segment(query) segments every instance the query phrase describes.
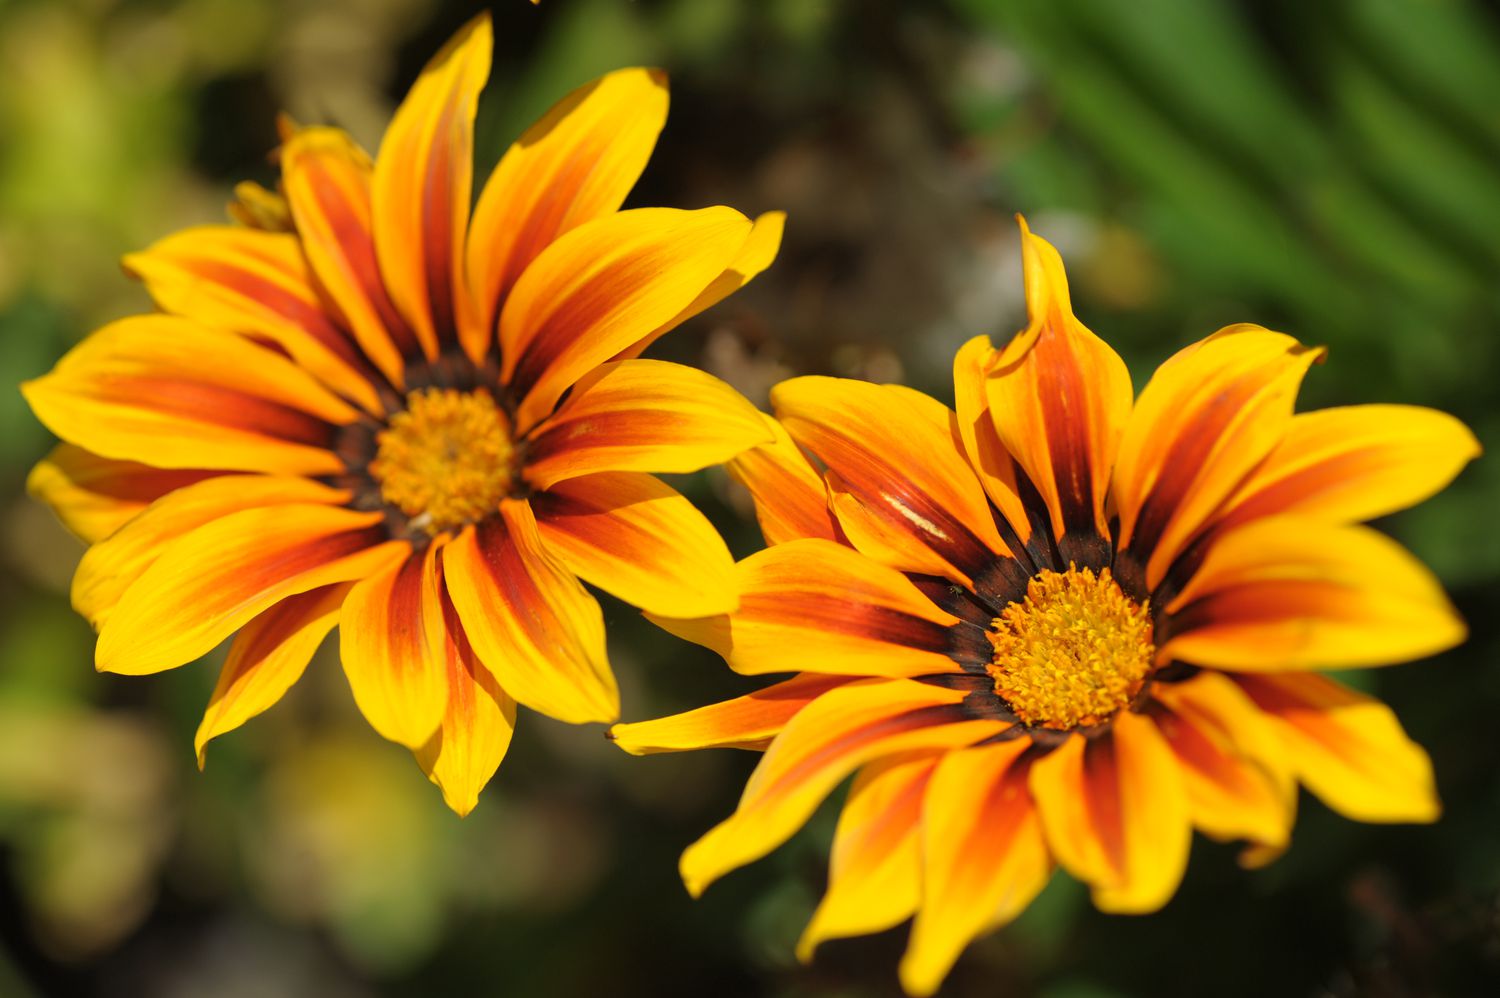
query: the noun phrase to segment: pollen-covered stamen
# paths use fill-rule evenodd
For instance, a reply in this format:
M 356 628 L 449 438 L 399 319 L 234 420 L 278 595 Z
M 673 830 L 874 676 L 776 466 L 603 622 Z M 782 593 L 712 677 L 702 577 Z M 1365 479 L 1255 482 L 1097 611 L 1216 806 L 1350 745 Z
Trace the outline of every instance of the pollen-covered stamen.
M 1063 730 L 1102 723 L 1136 696 L 1150 672 L 1154 651 L 1149 606 L 1126 597 L 1107 568 L 1096 575 L 1092 570 L 1071 568 L 1061 573 L 1045 570 L 1030 580 L 1025 599 L 1009 604 L 994 621 L 989 635 L 995 651 L 988 669 L 997 693 L 1027 725 Z
M 427 388 L 410 393 L 405 410 L 391 417 L 387 426 L 376 436 L 377 454 L 368 467 L 385 500 L 412 518 L 412 524 L 433 533 L 475 522 L 493 511 L 512 488 L 515 476 L 509 421 L 488 391 L 465 391 L 444 388 Z

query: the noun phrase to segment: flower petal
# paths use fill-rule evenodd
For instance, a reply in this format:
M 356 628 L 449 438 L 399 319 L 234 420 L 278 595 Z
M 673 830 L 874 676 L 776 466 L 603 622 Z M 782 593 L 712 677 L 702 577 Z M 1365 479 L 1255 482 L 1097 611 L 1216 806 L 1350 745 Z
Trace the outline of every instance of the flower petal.
M 928 785 L 922 809 L 922 902 L 900 970 L 903 987 L 909 995 L 923 996 L 935 993 L 965 947 L 979 934 L 1008 923 L 1021 913 L 1051 878 L 1052 862 L 1027 785 L 1029 766 L 1024 756 L 1031 739 L 1021 738 L 947 754 L 938 765 Z
M 1328 806 L 1349 818 L 1367 822 L 1431 822 L 1440 814 L 1430 761 L 1422 748 L 1410 740 L 1389 708 L 1322 675 L 1306 674 L 1240 675 L 1233 678 L 1262 711 L 1274 718 L 1288 764 L 1297 777 Z
M 610 472 L 572 479 L 530 498 L 543 546 L 576 575 L 623 600 L 648 611 L 697 617 L 729 612 L 739 605 L 733 559 L 716 529 L 686 498 L 653 476 L 628 472 Z
M 555 105 L 510 147 L 486 182 L 476 206 L 467 255 L 475 308 L 461 334 L 466 352 L 478 363 L 492 346 L 496 316 L 511 287 L 534 258 L 561 235 L 583 223 L 616 212 L 645 167 L 667 115 L 668 92 L 665 74 L 655 69 L 629 68 L 612 72 L 570 93 Z
M 195 737 L 195 750 L 200 770 L 205 766 L 207 742 L 235 729 L 275 704 L 299 679 L 319 646 L 338 622 L 340 609 L 350 585 L 336 584 L 285 598 L 250 621 L 235 637 Z
M 342 130 L 331 128 L 306 128 L 295 133 L 280 150 L 284 185 L 304 252 L 319 283 L 366 354 L 397 390 L 404 388 L 405 361 L 423 356 L 416 334 L 393 305 L 381 275 L 374 242 L 371 197 L 373 166 L 367 154 Z
M 1033 765 L 1029 782 L 1052 854 L 1065 869 L 1091 886 L 1095 905 L 1109 913 L 1144 913 L 1157 910 L 1171 898 L 1185 870 L 1191 836 L 1189 803 L 1179 767 L 1165 739 L 1151 720 L 1125 710 L 1116 716 L 1111 733 L 1091 739 L 1072 738 Z
M 1456 418 L 1429 408 L 1398 405 L 1358 405 L 1294 415 L 1283 439 L 1230 500 L 1215 523 L 1221 529 L 1265 516 L 1288 513 L 1343 523 L 1365 521 L 1414 505 L 1444 488 L 1482 449 L 1471 431 Z
M 741 453 L 726 465 L 729 474 L 749 490 L 765 541 L 769 545 L 805 538 L 838 539 L 841 534 L 829 507 L 826 483 L 777 419 L 763 415 L 763 420 L 772 436 L 772 442 Z
M 328 449 L 334 444 L 334 425 L 351 422 L 359 415 L 285 357 L 236 335 L 206 329 L 190 321 L 162 315 L 127 318 L 100 329 L 69 352 L 50 373 L 21 387 L 36 416 L 59 437 L 108 458 L 146 462 L 158 467 L 260 471 L 314 475 L 340 472 L 344 463 Z
M 1029 512 L 1019 494 L 1017 465 L 1007 452 L 990 413 L 986 381 L 1001 353 L 992 346 L 989 336 L 977 336 L 965 343 L 956 354 L 954 364 L 955 405 L 960 435 L 969 462 L 990 500 L 1005 518 L 1023 544 L 1030 540 L 1032 529 Z
M 176 540 L 203 525 L 244 510 L 288 504 L 339 505 L 348 500 L 349 493 L 300 477 L 257 475 L 223 475 L 204 480 L 165 495 L 107 539 L 92 546 L 83 557 L 74 575 L 71 592 L 73 608 L 99 629 L 127 590 Z
M 377 416 L 385 412 L 371 379 L 374 373 L 353 339 L 328 316 L 296 235 L 228 226 L 205 226 L 178 233 L 124 259 L 125 269 L 142 280 L 161 309 L 214 328 L 245 334 L 276 344 L 327 386 Z
M 1401 546 L 1367 527 L 1336 525 L 1291 516 L 1260 519 L 1216 537 L 1195 574 L 1167 609 L 1169 637 L 1157 652 L 1161 662 L 1173 658 L 1222 669 L 1269 672 L 1391 664 L 1425 657 L 1462 643 L 1467 630 L 1433 575 Z
M 256 182 L 247 180 L 236 183 L 234 187 L 234 197 L 226 206 L 227 213 L 233 221 L 247 228 L 271 232 L 290 232 L 294 230 L 289 207 L 284 196 Z
M 473 185 L 473 130 L 478 98 L 491 69 L 492 31 L 488 13 L 470 20 L 427 65 L 397 110 L 381 142 L 372 180 L 372 217 L 376 251 L 383 280 L 393 302 L 418 337 L 429 360 L 435 360 L 444 344 L 455 340 L 460 307 L 467 295 L 464 256 Z
M 1251 325 L 1231 326 L 1181 351 L 1163 363 L 1142 392 L 1120 448 L 1113 486 L 1120 517 L 1119 548 L 1144 570 L 1144 585 L 1153 591 L 1182 550 L 1287 432 L 1298 387 L 1308 368 L 1323 357 L 1324 350 L 1305 347 L 1291 337 Z
M 679 867 L 689 892 L 696 897 L 716 878 L 769 852 L 795 832 L 838 783 L 859 767 L 880 758 L 920 752 L 937 752 L 974 743 L 1003 729 L 1003 721 L 966 719 L 961 706 L 964 692 L 908 680 L 860 680 L 827 692 L 797 714 L 775 739 L 750 778 L 736 812 L 685 851 Z
M 28 493 L 51 508 L 65 527 L 81 539 L 90 543 L 103 539 L 140 513 L 152 502 L 170 492 L 213 476 L 215 472 L 186 469 L 162 469 L 131 461 L 118 461 L 101 457 L 79 447 L 66 443 L 58 445 L 31 470 L 26 483 Z
M 516 707 L 514 700 L 504 692 L 473 652 L 449 597 L 441 590 L 443 620 L 442 659 L 447 675 L 447 704 L 438 733 L 416 752 L 417 760 L 432 782 L 441 788 L 445 802 L 462 818 L 475 807 L 480 792 L 497 770 L 507 752 L 514 732 Z
M 731 614 L 692 620 L 649 615 L 651 620 L 672 633 L 718 652 L 735 671 L 745 674 L 777 673 L 805 669 L 831 674 L 866 676 L 910 676 L 957 671 L 955 625 L 959 619 L 934 606 L 906 577 L 842 545 L 816 539 L 790 541 L 753 554 L 736 565 L 741 607 Z
M 1295 782 L 1283 776 L 1288 766 L 1275 729 L 1242 691 L 1228 677 L 1205 671 L 1184 682 L 1155 684 L 1149 713 L 1179 761 L 1194 825 L 1218 840 L 1247 839 L 1263 847 L 1282 849 L 1288 844 L 1296 800 Z
M 754 220 L 750 234 L 740 252 L 723 272 L 690 303 L 676 315 L 644 338 L 616 355 L 615 360 L 629 359 L 640 356 L 647 348 L 667 333 L 736 292 L 770 266 L 779 250 L 785 223 L 785 212 L 773 211 L 763 213 Z
M 607 736 L 626 752 L 637 755 L 708 748 L 735 748 L 763 750 L 796 714 L 824 692 L 850 681 L 845 677 L 805 673 L 741 697 L 651 721 L 613 725 Z
M 500 514 L 464 530 L 447 551 L 444 562 L 448 590 L 473 649 L 505 691 L 526 706 L 567 723 L 611 722 L 618 717 L 619 691 L 606 657 L 602 610 L 569 569 L 546 549 L 528 504 L 523 500 L 504 500 Z
M 356 704 L 370 725 L 383 737 L 417 751 L 436 736 L 449 702 L 445 629 L 441 606 L 441 578 L 436 560 L 443 545 L 441 537 L 427 545 L 425 552 L 416 552 L 355 584 L 344 603 L 340 620 L 340 656 Z
M 335 583 L 360 579 L 383 568 L 410 547 L 403 542 L 389 542 L 380 524 L 382 514 L 322 505 L 284 504 L 232 513 L 198 527 L 172 543 L 124 594 L 103 626 L 95 654 L 99 671 L 138 675 L 173 668 L 199 657 L 265 610 L 289 596 Z
M 600 218 L 569 231 L 540 254 L 517 281 L 502 310 L 499 326 L 503 380 L 521 400 L 516 419 L 517 430 L 524 433 L 552 411 L 559 397 L 582 376 L 646 336 L 684 308 L 730 265 L 745 244 L 752 223 L 733 209 L 718 207 L 692 211 L 657 208 L 635 209 Z
M 986 496 L 963 452 L 954 414 L 944 406 L 916 392 L 854 380 L 823 377 L 800 377 L 779 384 L 771 392 L 773 408 L 790 435 L 836 472 L 842 489 L 857 498 L 865 511 L 887 522 L 886 540 L 902 534 L 910 539 L 913 567 L 930 563 L 929 550 L 949 566 L 946 576 L 965 584 L 982 585 L 997 562 L 1009 554 L 996 529 Z
M 1073 316 L 1062 260 L 1050 243 L 1031 234 L 1022 218 L 1023 267 L 1030 324 L 995 357 L 986 383 L 991 423 L 1005 449 L 1028 476 L 1045 503 L 1063 561 L 1097 569 L 1109 565 L 1109 528 L 1105 508 L 1110 473 L 1131 406 L 1132 391 L 1129 373 L 1118 355 Z
M 922 799 L 938 757 L 921 757 L 911 760 L 898 757 L 869 763 L 856 776 L 838 820 L 832 849 L 828 889 L 796 946 L 798 959 L 809 963 L 817 946 L 825 940 L 880 932 L 906 920 L 917 908 L 922 896 L 921 861 Z
M 604 364 L 577 384 L 558 410 L 530 435 L 524 476 L 535 488 L 546 489 L 563 480 L 601 472 L 687 473 L 720 463 L 771 439 L 758 410 L 726 383 L 705 372 L 674 363 L 652 360 L 633 360 Z

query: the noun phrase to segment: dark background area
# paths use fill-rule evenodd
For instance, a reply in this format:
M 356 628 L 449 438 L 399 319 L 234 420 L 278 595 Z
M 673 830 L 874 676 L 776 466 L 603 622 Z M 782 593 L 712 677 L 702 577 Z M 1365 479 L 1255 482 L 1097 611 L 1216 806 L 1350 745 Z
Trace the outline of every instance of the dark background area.
M 672 117 L 631 204 L 789 211 L 781 258 L 757 283 L 654 347 L 653 354 L 707 366 L 763 405 L 771 383 L 804 372 L 908 382 L 950 402 L 952 352 L 974 333 L 1008 334 L 1023 323 L 1016 211 L 1064 253 L 1079 317 L 1125 355 L 1139 388 L 1166 355 L 1232 321 L 1257 321 L 1332 350 L 1307 381 L 1302 408 L 1377 401 L 1436 405 L 1465 418 L 1491 450 L 1500 444 L 1500 18 L 1493 7 L 1457 0 L 1065 0 L 764 0 L 505 0 L 495 4 L 496 59 L 476 142 L 481 177 L 515 134 L 566 91 L 620 65 L 659 64 L 672 75 Z M 892 993 L 905 930 L 825 946 L 807 969 L 790 954 L 823 886 L 834 807 L 776 853 L 690 901 L 674 873 L 680 850 L 730 811 L 755 757 L 731 752 L 629 759 L 591 730 L 524 713 L 510 755 L 469 819 L 454 818 L 404 750 L 377 737 L 356 713 L 329 646 L 282 705 L 214 745 L 200 776 L 190 745 L 218 666 L 212 661 L 143 680 L 95 675 L 88 626 L 68 609 L 67 584 L 81 547 L 23 494 L 24 473 L 51 443 L 12 390 L 0 404 L 0 994 L 202 995 L 665 994 L 832 996 Z M 235 180 L 273 181 L 274 114 L 345 126 L 370 149 L 420 66 L 479 5 L 425 0 L 7 0 L 0 8 L 0 370 L 7 385 L 40 374 L 92 327 L 150 305 L 117 268 L 118 256 L 183 226 L 217 222 Z M 1103 917 L 1063 874 L 1016 925 L 969 948 L 944 993 L 1088 998 L 1177 995 L 1483 995 L 1500 993 L 1500 629 L 1500 471 L 1484 458 L 1439 498 L 1381 524 L 1437 570 L 1474 629 L 1468 645 L 1437 659 L 1353 678 L 1389 701 L 1434 759 L 1446 815 L 1434 827 L 1360 826 L 1304 797 L 1291 852 L 1266 870 L 1240 871 L 1232 849 L 1199 839 L 1181 893 L 1153 917 Z M 712 656 L 654 630 L 622 603 L 604 603 L 628 721 L 717 700 L 751 687 Z M 745 555 L 759 544 L 743 498 L 718 470 L 677 481 Z

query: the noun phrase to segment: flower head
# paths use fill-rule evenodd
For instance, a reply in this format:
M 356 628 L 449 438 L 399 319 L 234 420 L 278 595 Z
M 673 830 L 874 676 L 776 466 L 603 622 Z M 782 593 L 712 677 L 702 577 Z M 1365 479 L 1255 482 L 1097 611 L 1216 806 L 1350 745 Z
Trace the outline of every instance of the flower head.
M 1295 390 L 1321 352 L 1258 326 L 1230 326 L 1163 363 L 1136 400 L 1122 360 L 1073 316 L 1059 254 L 1022 225 L 1029 326 L 999 350 L 981 336 L 960 349 L 954 366 L 956 411 L 908 388 L 821 377 L 793 378 L 773 391 L 776 442 L 740 456 L 730 468 L 750 488 L 769 547 L 739 563 L 740 608 L 722 616 L 658 622 L 719 652 L 740 673 L 804 672 L 748 696 L 660 720 L 616 726 L 611 735 L 631 753 L 731 746 L 766 750 L 734 814 L 684 853 L 681 870 L 691 892 L 784 842 L 845 776 L 856 774 L 836 831 L 828 891 L 799 947 L 805 959 L 820 940 L 881 930 L 915 916 L 901 980 L 914 995 L 933 992 L 970 939 L 1019 915 L 1059 865 L 1086 883 L 1103 911 L 1150 912 L 1170 899 L 1185 869 L 1193 827 L 1218 840 L 1247 840 L 1246 862 L 1265 861 L 1287 846 L 1299 781 L 1335 810 L 1361 821 L 1432 821 L 1438 812 L 1428 761 L 1384 705 L 1319 673 L 1324 669 L 1388 664 L 1430 655 L 1461 642 L 1465 629 L 1433 576 L 1397 544 L 1355 523 L 1412 504 L 1441 489 L 1479 449 L 1464 425 L 1431 409 L 1376 405 L 1293 414 Z
M 615 71 L 569 95 L 509 148 L 471 207 L 474 114 L 492 52 L 490 22 L 479 17 L 430 62 L 396 113 L 373 160 L 339 129 L 285 127 L 280 193 L 242 184 L 231 213 L 244 224 L 183 231 L 126 260 L 162 311 L 121 320 L 93 334 L 23 392 L 40 419 L 66 441 L 32 473 L 31 488 L 91 545 L 74 579 L 73 604 L 98 627 L 100 670 L 143 675 L 188 663 L 238 631 L 196 739 L 198 749 L 270 706 L 295 682 L 324 636 L 340 625 L 340 654 L 357 704 L 379 733 L 412 748 L 453 809 L 467 813 L 507 750 L 517 702 L 568 722 L 613 721 L 619 711 L 599 606 L 580 578 L 650 611 L 720 613 L 735 608 L 731 557 L 706 519 L 650 473 L 694 471 L 770 439 L 758 413 L 723 382 L 678 365 L 637 358 L 656 337 L 736 290 L 772 261 L 780 238 L 780 214 L 751 221 L 730 208 L 617 210 L 645 165 L 667 112 L 664 77 L 645 68 Z

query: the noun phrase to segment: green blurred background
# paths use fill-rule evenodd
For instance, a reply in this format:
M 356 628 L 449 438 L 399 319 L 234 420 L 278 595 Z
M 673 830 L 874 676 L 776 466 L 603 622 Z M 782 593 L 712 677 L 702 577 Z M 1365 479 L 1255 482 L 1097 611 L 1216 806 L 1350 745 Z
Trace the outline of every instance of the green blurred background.
M 923 4 L 851 0 L 505 0 L 496 4 L 497 67 L 481 108 L 478 155 L 484 172 L 515 133 L 567 90 L 621 64 L 660 64 L 673 76 L 672 119 L 632 203 L 789 211 L 780 261 L 752 287 L 660 344 L 658 354 L 708 366 L 763 404 L 770 383 L 799 372 L 906 381 L 951 401 L 948 367 L 955 347 L 974 333 L 1008 334 L 1022 323 L 1016 211 L 1064 252 L 1080 316 L 1126 355 L 1139 387 L 1166 354 L 1230 321 L 1255 320 L 1332 349 L 1305 389 L 1303 407 L 1382 400 L 1437 405 L 1464 417 L 1493 451 L 1500 442 L 1500 14 L 1471 0 L 1068 0 L 955 0 Z M 214 746 L 199 776 L 190 743 L 217 668 L 210 662 L 141 681 L 94 674 L 89 630 L 65 595 L 80 547 L 23 494 L 24 475 L 50 439 L 9 389 L 0 407 L 0 995 L 755 994 L 836 996 L 892 993 L 903 932 L 827 945 L 810 969 L 792 962 L 792 945 L 822 889 L 833 807 L 779 852 L 690 902 L 674 874 L 678 851 L 730 811 L 754 756 L 730 752 L 628 759 L 591 731 L 524 714 L 511 755 L 472 816 L 456 820 L 402 749 L 381 740 L 359 720 L 329 648 L 282 705 Z M 478 6 L 430 0 L 3 0 L 0 4 L 0 381 L 37 376 L 91 327 L 149 304 L 117 268 L 117 257 L 179 227 L 218 220 L 234 180 L 273 181 L 274 114 L 343 125 L 373 149 L 391 109 L 426 59 Z M 1500 993 L 1500 628 L 1500 470 L 1482 460 L 1439 498 L 1383 524 L 1439 571 L 1474 628 L 1464 649 L 1358 680 L 1390 700 L 1435 761 L 1447 814 L 1435 827 L 1355 826 L 1306 798 L 1291 853 L 1266 871 L 1240 872 L 1230 850 L 1198 839 L 1186 884 L 1160 915 L 1105 918 L 1062 875 L 1017 925 L 972 947 L 948 983 L 953 995 L 1475 995 Z M 683 708 L 746 689 L 715 658 L 656 632 L 620 603 L 605 602 L 629 720 Z M 745 555 L 758 543 L 741 495 L 716 471 L 679 482 Z

